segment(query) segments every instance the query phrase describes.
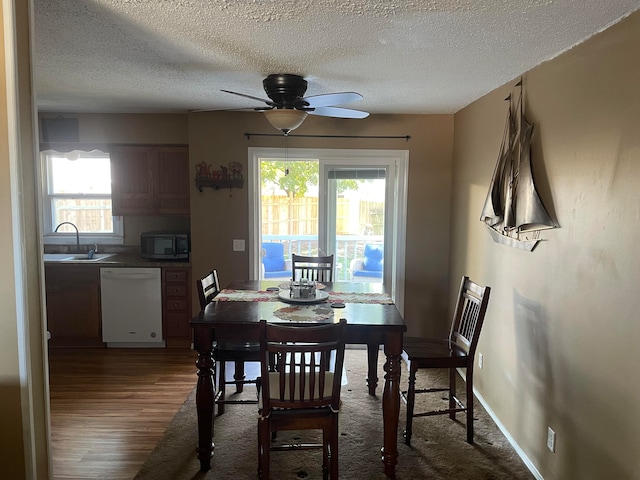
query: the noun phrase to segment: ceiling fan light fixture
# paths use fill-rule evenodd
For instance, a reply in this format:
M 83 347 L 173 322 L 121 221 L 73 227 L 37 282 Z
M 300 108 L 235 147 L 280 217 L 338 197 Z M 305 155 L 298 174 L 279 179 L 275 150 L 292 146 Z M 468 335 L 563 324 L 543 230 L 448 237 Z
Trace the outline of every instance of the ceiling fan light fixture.
M 287 134 L 301 125 L 307 116 L 307 112 L 300 110 L 286 108 L 288 109 L 275 109 L 267 110 L 263 112 L 269 122 L 272 126 L 280 131 L 285 135 Z

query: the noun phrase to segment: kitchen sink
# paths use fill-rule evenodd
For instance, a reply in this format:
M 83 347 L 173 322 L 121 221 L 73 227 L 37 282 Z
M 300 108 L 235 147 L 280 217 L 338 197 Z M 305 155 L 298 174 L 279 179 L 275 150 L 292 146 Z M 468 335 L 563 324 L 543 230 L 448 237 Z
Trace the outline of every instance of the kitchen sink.
M 90 259 L 87 254 L 80 254 L 58 253 L 44 253 L 44 262 L 63 262 L 67 261 L 98 262 L 116 255 L 115 253 L 97 253 Z

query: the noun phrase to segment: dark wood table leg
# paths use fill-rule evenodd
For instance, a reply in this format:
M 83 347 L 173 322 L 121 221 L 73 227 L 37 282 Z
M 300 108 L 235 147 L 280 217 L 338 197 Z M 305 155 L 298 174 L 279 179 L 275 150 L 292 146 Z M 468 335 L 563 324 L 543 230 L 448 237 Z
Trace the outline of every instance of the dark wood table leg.
M 241 382 L 245 380 L 244 365 L 244 361 L 235 361 L 234 380 L 237 382 Z M 236 383 L 236 393 L 243 393 L 243 383 Z
M 197 383 L 196 400 L 198 427 L 198 444 L 197 448 L 198 458 L 200 462 L 200 470 L 203 472 L 210 470 L 211 466 L 211 458 L 213 454 L 214 446 L 213 442 L 214 418 L 214 399 L 215 395 L 213 378 L 214 376 L 214 362 L 212 349 L 213 341 L 213 333 L 211 329 L 201 328 L 196 328 L 194 331 L 194 347 L 198 353 L 198 358 L 196 362 L 198 379 Z
M 385 380 L 384 391 L 382 400 L 383 414 L 384 444 L 381 450 L 385 475 L 391 479 L 395 479 L 395 467 L 398 461 L 398 456 L 397 441 L 400 405 L 400 396 L 399 392 L 400 380 L 402 342 L 403 332 L 388 332 L 385 336 L 384 350 L 386 357 L 386 362 L 384 367 L 385 373 Z
M 375 391 L 377 387 L 378 383 L 377 371 L 377 367 L 379 348 L 379 343 L 368 343 L 367 346 L 368 370 L 367 377 L 367 384 L 369 391 L 369 395 L 375 396 Z

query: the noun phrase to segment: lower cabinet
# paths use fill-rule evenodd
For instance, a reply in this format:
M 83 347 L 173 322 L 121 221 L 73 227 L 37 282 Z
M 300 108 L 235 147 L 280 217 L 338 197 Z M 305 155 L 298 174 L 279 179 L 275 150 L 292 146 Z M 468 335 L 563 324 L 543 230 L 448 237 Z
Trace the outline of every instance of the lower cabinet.
M 46 265 L 45 270 L 46 292 L 47 330 L 52 334 L 48 346 L 55 347 L 90 347 L 103 346 L 101 331 L 100 285 L 99 274 L 99 267 L 91 265 Z
M 102 334 L 100 280 L 100 265 L 45 264 L 45 274 L 47 329 L 51 335 L 49 347 L 103 347 Z M 175 267 L 162 267 L 163 336 L 168 347 L 190 347 L 192 336 L 190 324 L 191 310 L 190 267 Z
M 189 322 L 191 319 L 191 301 L 190 278 L 190 271 L 189 267 L 168 267 L 163 269 L 163 324 L 166 343 L 168 348 L 177 347 L 187 347 L 191 345 L 192 336 L 191 329 Z

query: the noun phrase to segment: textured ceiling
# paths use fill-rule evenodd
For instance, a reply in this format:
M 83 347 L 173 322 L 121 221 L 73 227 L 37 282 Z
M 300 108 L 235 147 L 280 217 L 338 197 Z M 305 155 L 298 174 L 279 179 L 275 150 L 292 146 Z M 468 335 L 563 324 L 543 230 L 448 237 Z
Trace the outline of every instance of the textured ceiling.
M 38 110 L 61 112 L 177 112 L 201 109 L 232 109 L 259 106 L 256 102 L 219 91 L 225 89 L 265 98 L 261 80 L 270 73 L 291 73 L 303 75 L 309 82 L 307 95 L 349 91 L 362 93 L 364 100 L 346 106 L 374 113 L 453 113 L 531 68 L 554 57 L 640 8 L 640 0 L 201 0 L 35 0 L 35 30 L 34 73 Z

